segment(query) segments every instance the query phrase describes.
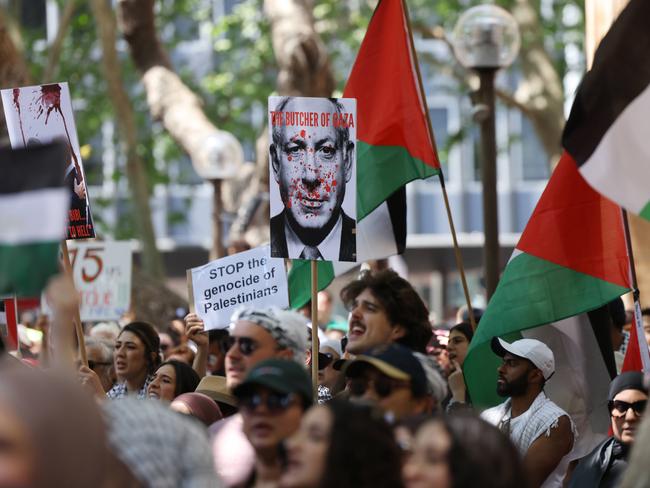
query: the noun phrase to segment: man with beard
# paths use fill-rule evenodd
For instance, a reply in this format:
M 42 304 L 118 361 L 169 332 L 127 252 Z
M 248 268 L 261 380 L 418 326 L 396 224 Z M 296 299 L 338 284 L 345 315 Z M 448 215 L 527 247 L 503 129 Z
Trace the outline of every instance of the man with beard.
M 510 344 L 495 336 L 491 343 L 492 351 L 504 360 L 498 369 L 497 394 L 508 399 L 504 403 L 483 412 L 481 417 L 508 434 L 522 456 L 529 486 L 558 487 L 562 485 L 569 461 L 569 454 L 574 444 L 575 430 L 572 420 L 567 413 L 545 396 L 543 389 L 545 384 L 555 371 L 554 357 L 552 351 L 542 342 L 532 339 L 521 339 Z
M 416 291 L 407 280 L 403 279 L 392 268 L 375 272 L 366 271 L 355 280 L 347 284 L 341 291 L 340 296 L 349 312 L 348 319 L 349 330 L 346 351 L 351 354 L 360 354 L 372 348 L 397 342 L 413 351 L 425 353 L 427 345 L 433 334 L 426 306 Z

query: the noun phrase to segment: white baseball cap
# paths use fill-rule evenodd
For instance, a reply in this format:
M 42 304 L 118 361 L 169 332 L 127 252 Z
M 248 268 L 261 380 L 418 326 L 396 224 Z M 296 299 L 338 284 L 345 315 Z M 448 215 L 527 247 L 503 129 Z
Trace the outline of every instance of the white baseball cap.
M 501 357 L 508 353 L 518 357 L 527 359 L 533 363 L 536 367 L 542 371 L 545 380 L 549 379 L 555 371 L 554 355 L 550 348 L 540 341 L 533 339 L 522 339 L 509 343 L 497 337 L 493 337 L 491 343 L 491 347 L 494 353 Z

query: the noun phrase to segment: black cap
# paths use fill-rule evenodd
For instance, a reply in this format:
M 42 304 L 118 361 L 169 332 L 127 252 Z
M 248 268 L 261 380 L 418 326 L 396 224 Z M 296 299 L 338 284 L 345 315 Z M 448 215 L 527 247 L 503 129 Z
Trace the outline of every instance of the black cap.
M 411 384 L 411 390 L 416 397 L 421 397 L 427 395 L 427 381 L 425 372 L 420 362 L 414 355 L 411 350 L 399 344 L 394 343 L 386 345 L 378 346 L 361 355 L 356 356 L 354 360 L 349 362 L 345 369 L 346 376 L 351 377 L 357 376 L 360 372 L 364 365 L 368 364 L 374 367 L 388 377 L 400 380 L 410 380 Z
M 250 391 L 255 386 L 262 386 L 279 393 L 295 393 L 300 395 L 303 399 L 306 406 L 311 405 L 313 396 L 311 380 L 305 369 L 295 362 L 290 360 L 278 359 L 269 359 L 256 364 L 251 370 L 241 384 L 234 388 L 233 393 L 236 397 L 240 398 Z
M 643 373 L 636 371 L 630 371 L 626 372 L 623 372 L 611 381 L 607 400 L 612 401 L 617 394 L 625 390 L 638 390 L 648 395 L 648 389 L 644 384 L 644 377 Z

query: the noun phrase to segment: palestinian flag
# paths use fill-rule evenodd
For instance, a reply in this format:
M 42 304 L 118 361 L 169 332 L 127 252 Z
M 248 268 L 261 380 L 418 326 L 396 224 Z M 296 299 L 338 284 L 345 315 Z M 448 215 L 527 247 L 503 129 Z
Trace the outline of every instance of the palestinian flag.
M 405 252 L 406 241 L 406 184 L 414 180 L 427 178 L 439 173 L 440 167 L 434 143 L 427 124 L 426 105 L 418 83 L 417 65 L 408 28 L 409 21 L 401 0 L 381 0 L 375 10 L 343 93 L 343 98 L 357 98 L 357 263 Z M 294 260 L 289 276 L 290 299 L 292 308 L 298 308 L 310 300 L 310 266 L 308 261 Z M 319 261 L 318 266 L 319 289 L 325 288 L 337 274 L 354 266 Z
M 628 257 L 626 249 L 621 212 L 619 207 L 596 192 L 584 181 L 571 157 L 565 152 L 561 158 L 523 233 L 481 320 L 471 344 L 463 367 L 472 402 L 481 407 L 493 406 L 504 400 L 496 395 L 497 368 L 501 360 L 491 351 L 490 340 L 496 335 L 510 342 L 522 337 L 524 331 L 593 310 L 627 292 L 631 288 Z M 577 349 L 573 352 L 578 357 L 588 353 Z
M 648 135 L 648 114 L 650 110 L 650 3 L 646 0 L 631 0 L 601 42 L 595 54 L 593 67 L 585 76 L 578 90 L 563 136 L 563 145 L 575 161 L 582 176 L 595 189 L 631 212 L 650 220 L 650 139 Z
M 0 149 L 0 244 L 0 294 L 15 294 L 19 296 L 39 296 L 49 277 L 58 272 L 58 247 L 65 234 L 70 194 L 63 185 L 67 154 L 66 147 L 57 143 L 18 150 Z
M 623 363 L 622 372 L 629 371 L 643 371 L 650 374 L 650 352 L 645 337 L 641 308 L 638 300 L 635 300 L 634 307 L 634 320 L 633 325 L 630 331 L 630 336 Z

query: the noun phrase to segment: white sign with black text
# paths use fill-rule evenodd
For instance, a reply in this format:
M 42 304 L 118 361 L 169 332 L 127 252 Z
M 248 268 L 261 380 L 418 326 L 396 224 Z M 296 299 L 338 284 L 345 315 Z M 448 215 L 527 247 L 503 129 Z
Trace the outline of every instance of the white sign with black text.
M 82 321 L 118 320 L 129 309 L 131 294 L 132 260 L 132 245 L 128 242 L 83 242 L 75 241 L 68 244 L 70 260 L 72 266 L 74 283 L 80 295 L 80 313 Z
M 283 258 L 270 258 L 270 246 L 263 246 L 216 260 L 203 266 L 191 269 L 191 286 L 196 314 L 204 321 L 206 329 L 223 329 L 228 327 L 232 313 L 238 308 L 246 305 L 265 306 L 273 305 L 283 308 L 289 307 L 287 277 Z

